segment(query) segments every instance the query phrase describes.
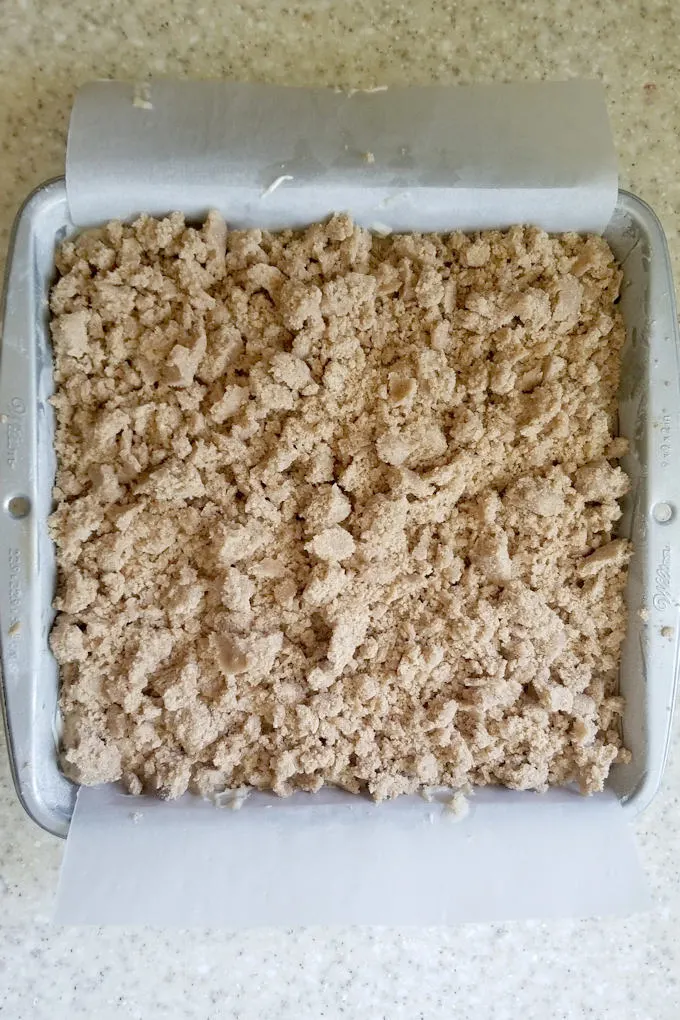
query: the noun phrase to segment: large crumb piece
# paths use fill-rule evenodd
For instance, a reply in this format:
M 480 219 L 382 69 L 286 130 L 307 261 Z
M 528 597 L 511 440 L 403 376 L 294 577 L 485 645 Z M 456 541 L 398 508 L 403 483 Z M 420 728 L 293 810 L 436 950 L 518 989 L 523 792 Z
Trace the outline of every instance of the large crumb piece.
M 623 326 L 615 304 L 621 275 L 604 240 L 523 228 L 475 234 L 374 236 L 341 214 L 301 232 L 231 231 L 215 212 L 196 230 L 175 213 L 162 221 L 143 216 L 131 225 L 112 223 L 62 244 L 51 302 L 55 362 L 58 470 L 51 527 L 58 553 L 59 580 L 52 648 L 61 667 L 65 770 L 83 784 L 122 779 L 129 790 L 173 798 L 188 789 L 213 799 L 248 788 L 315 791 L 325 783 L 382 798 L 429 787 L 498 783 L 521 789 L 576 782 L 585 793 L 600 789 L 620 749 L 617 674 L 625 618 L 623 592 L 630 547 L 614 535 L 627 478 L 615 462 L 626 446 L 614 429 Z

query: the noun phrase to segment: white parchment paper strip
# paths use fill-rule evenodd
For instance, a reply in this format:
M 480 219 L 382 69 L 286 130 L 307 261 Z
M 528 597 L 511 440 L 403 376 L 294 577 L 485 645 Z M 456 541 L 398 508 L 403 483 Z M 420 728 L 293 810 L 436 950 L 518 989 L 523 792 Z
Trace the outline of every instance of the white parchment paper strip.
M 78 226 L 146 211 L 158 215 L 178 208 L 193 217 L 217 207 L 236 226 L 286 227 L 304 225 L 336 211 L 349 211 L 365 226 L 377 221 L 397 230 L 473 229 L 531 222 L 549 230 L 603 231 L 613 211 L 617 192 L 616 162 L 601 85 L 586 81 L 457 87 L 391 88 L 383 91 L 353 92 L 217 82 L 154 81 L 143 87 L 117 82 L 94 82 L 80 90 L 73 108 L 68 142 L 66 180 L 72 218 Z
M 267 795 L 251 796 L 240 810 L 222 809 L 188 796 L 175 803 L 126 796 L 113 787 L 80 790 L 62 869 L 56 916 L 60 923 L 134 923 L 224 926 L 372 923 L 379 924 L 439 924 L 478 920 L 626 913 L 647 906 L 647 892 L 630 833 L 617 799 L 610 792 L 587 799 L 560 790 L 543 795 L 484 789 L 471 798 L 469 815 L 459 821 L 440 804 L 409 797 L 379 806 L 335 791 L 297 795 L 283 802 Z

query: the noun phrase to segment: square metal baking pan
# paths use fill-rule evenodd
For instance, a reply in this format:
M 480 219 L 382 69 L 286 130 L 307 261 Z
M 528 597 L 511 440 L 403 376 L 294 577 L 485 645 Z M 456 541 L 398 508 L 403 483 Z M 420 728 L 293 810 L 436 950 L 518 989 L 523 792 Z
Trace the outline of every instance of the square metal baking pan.
M 67 832 L 78 788 L 58 771 L 58 670 L 48 646 L 56 572 L 54 550 L 47 529 L 55 467 L 52 411 L 48 400 L 52 390 L 52 360 L 48 324 L 48 294 L 54 275 L 54 248 L 75 229 L 70 220 L 64 179 L 45 183 L 29 196 L 17 217 L 11 240 L 5 285 L 0 356 L 0 616 L 3 709 L 13 776 L 18 796 L 28 814 L 45 829 L 63 837 Z M 632 441 L 623 465 L 633 481 L 618 533 L 631 538 L 635 547 L 627 588 L 628 632 L 623 649 L 620 682 L 625 699 L 624 738 L 634 757 L 631 764 L 614 766 L 609 782 L 630 815 L 642 811 L 657 792 L 668 751 L 678 666 L 678 595 L 680 588 L 680 474 L 676 465 L 680 442 L 680 350 L 670 263 L 663 229 L 651 209 L 637 197 L 622 191 L 605 236 L 624 269 L 621 304 L 627 332 L 619 403 L 620 431 Z

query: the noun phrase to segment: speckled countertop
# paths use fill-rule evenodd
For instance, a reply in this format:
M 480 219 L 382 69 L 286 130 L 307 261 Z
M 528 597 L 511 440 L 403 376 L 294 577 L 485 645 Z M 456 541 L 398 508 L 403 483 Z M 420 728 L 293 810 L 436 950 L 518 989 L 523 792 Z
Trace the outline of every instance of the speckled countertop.
M 500 1020 L 592 1017 L 596 1020 L 676 1020 L 680 1013 L 680 757 L 677 738 L 662 791 L 635 828 L 656 904 L 652 913 L 627 920 L 465 926 L 453 929 L 264 930 L 241 933 L 55 929 L 48 921 L 63 845 L 26 820 L 15 798 L 4 752 L 0 751 L 0 1018 L 31 1020 L 73 1018 L 239 1018 L 243 1020 L 353 1017 L 357 1020 L 467 1018 Z M 558 10 L 547 0 L 336 0 L 241 0 L 120 0 L 114 10 L 82 0 L 67 4 L 18 0 L 0 5 L 0 251 L 4 252 L 13 214 L 29 188 L 62 171 L 67 118 L 74 91 L 81 82 L 102 77 L 141 78 L 149 74 L 368 87 L 377 84 L 438 83 L 593 76 L 607 85 L 613 130 L 620 157 L 621 182 L 650 202 L 663 220 L 679 278 L 680 248 L 676 210 L 680 204 L 679 129 L 680 7 L 664 0 L 562 1 Z

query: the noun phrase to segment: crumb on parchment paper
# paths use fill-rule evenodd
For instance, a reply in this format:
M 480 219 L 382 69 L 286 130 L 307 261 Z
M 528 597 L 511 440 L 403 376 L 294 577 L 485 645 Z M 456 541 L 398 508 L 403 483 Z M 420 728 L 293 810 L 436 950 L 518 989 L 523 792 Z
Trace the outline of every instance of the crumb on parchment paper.
M 222 808 L 226 807 L 235 810 L 240 810 L 250 795 L 250 790 L 247 786 L 235 789 L 228 789 L 211 795 L 209 799 L 218 807 Z
M 281 174 L 273 180 L 271 184 L 261 192 L 261 198 L 267 197 L 288 181 L 294 180 L 293 175 L 285 174 Z
M 461 821 L 468 816 L 470 808 L 469 800 L 462 791 L 456 791 L 449 799 L 446 804 L 445 809 L 446 814 L 453 817 L 456 821 Z
M 615 463 L 626 443 L 614 437 L 622 323 L 615 305 L 621 275 L 604 240 L 519 227 L 476 234 L 374 236 L 341 214 L 301 232 L 230 231 L 215 213 L 197 231 L 175 213 L 161 221 L 142 216 L 131 226 L 114 222 L 61 245 L 51 303 L 55 360 L 58 471 L 51 529 L 57 548 L 59 579 L 51 644 L 60 666 L 64 769 L 80 783 L 122 780 L 129 790 L 176 798 L 188 788 L 205 797 L 231 789 L 318 790 L 325 782 L 382 799 L 428 787 L 499 783 L 524 790 L 576 781 L 584 792 L 599 790 L 621 749 L 617 670 L 625 623 L 623 595 L 629 544 L 613 537 L 628 479 Z
M 133 94 L 132 105 L 138 109 L 153 110 L 153 104 L 151 101 L 150 82 L 136 82 L 133 88 Z

